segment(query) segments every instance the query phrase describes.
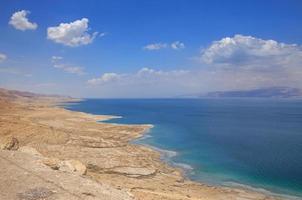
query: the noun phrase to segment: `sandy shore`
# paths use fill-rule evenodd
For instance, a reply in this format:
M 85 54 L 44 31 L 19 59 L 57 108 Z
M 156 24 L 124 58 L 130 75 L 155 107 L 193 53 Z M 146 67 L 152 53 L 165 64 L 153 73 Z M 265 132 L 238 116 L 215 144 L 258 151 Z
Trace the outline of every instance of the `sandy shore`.
M 237 188 L 216 187 L 185 180 L 180 170 L 167 165 L 161 161 L 159 152 L 143 146 L 129 143 L 130 141 L 139 137 L 149 129 L 149 125 L 122 125 L 96 122 L 108 119 L 114 116 L 102 116 L 70 111 L 54 106 L 63 100 L 49 99 L 22 100 L 15 101 L 0 99 L 0 143 L 4 144 L 14 138 L 18 141 L 14 148 L 0 150 L 0 196 L 2 200 L 19 199 L 27 200 L 38 199 L 52 200 L 57 199 L 132 199 L 155 200 L 162 199 L 169 200 L 176 199 L 180 200 L 199 199 L 219 199 L 223 200 L 230 199 L 278 199 L 261 193 Z

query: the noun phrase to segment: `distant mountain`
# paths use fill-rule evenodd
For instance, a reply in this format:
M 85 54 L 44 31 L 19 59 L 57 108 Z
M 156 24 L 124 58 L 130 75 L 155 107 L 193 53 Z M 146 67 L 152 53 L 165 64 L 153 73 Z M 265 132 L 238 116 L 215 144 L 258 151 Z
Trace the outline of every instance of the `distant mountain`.
M 38 94 L 30 92 L 21 91 L 2 89 L 4 88 L 0 88 L 0 100 L 5 101 L 25 100 L 30 100 L 44 98 L 44 99 L 48 98 L 49 99 L 53 98 L 53 99 L 57 98 L 64 99 L 71 99 L 71 97 L 55 95 L 50 95 Z
M 210 92 L 205 95 L 201 95 L 200 97 L 218 97 L 231 98 L 229 97 L 238 98 L 256 97 L 263 98 L 294 98 L 301 97 L 302 99 L 302 90 L 297 88 L 285 87 L 270 87 L 268 88 L 264 88 L 248 90 L 227 91 L 222 91 Z

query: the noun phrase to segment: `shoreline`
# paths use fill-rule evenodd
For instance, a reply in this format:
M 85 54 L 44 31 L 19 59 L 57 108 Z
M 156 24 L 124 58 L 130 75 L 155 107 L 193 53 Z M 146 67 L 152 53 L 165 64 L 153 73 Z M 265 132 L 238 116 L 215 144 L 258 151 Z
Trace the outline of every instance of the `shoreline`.
M 163 163 L 164 162 L 168 164 L 168 165 L 181 171 L 181 173 L 185 180 L 193 181 L 194 182 L 204 184 L 215 187 L 215 186 L 222 187 L 226 187 L 238 189 L 243 189 L 261 193 L 272 196 L 276 197 L 283 198 L 290 200 L 301 200 L 302 198 L 302 197 L 296 196 L 294 195 L 296 194 L 284 194 L 268 190 L 268 189 L 263 188 L 237 182 L 228 182 L 217 184 L 211 184 L 201 180 L 195 180 L 191 178 L 188 174 L 192 173 L 194 169 L 191 165 L 179 162 L 175 162 L 172 158 L 178 155 L 179 153 L 175 151 L 164 149 L 145 143 L 142 140 L 140 143 L 139 139 L 144 140 L 143 136 L 148 136 L 148 132 L 147 135 L 142 135 L 142 137 L 137 139 L 134 139 L 134 141 L 138 140 L 136 144 L 144 146 L 160 153 L 162 158 L 161 158 Z
M 172 158 L 178 155 L 179 153 L 175 151 L 160 148 L 143 142 L 145 136 L 148 138 L 148 133 L 147 131 L 146 136 L 144 133 L 141 138 L 134 139 L 135 144 L 141 145 L 145 147 L 149 148 L 160 153 L 162 158 L 161 157 L 162 161 L 166 163 L 170 166 L 176 169 L 180 170 L 181 173 L 184 179 L 198 183 L 204 184 L 215 187 L 215 186 L 222 187 L 227 187 L 231 188 L 248 190 L 265 194 L 266 195 L 282 198 L 284 198 L 290 200 L 298 200 L 302 199 L 302 197 L 297 196 L 290 194 L 285 194 L 279 193 L 265 189 L 266 188 L 257 187 L 246 184 L 235 182 L 229 182 L 218 184 L 211 184 L 201 180 L 195 180 L 191 178 L 188 174 L 193 172 L 194 168 L 191 165 L 179 162 L 175 162 Z M 151 126 L 150 130 L 150 132 L 152 128 Z M 106 122 L 109 123 L 111 122 Z M 117 124 L 119 123 L 114 123 Z
M 40 174 L 47 179 L 39 184 L 26 176 L 22 179 L 9 171 L 13 166 L 3 165 L 3 178 L 14 178 L 8 180 L 11 184 L 0 184 L 0 195 L 4 196 L 15 195 L 22 190 L 30 190 L 30 186 L 40 187 L 44 186 L 53 190 L 59 199 L 63 195 L 70 195 L 70 191 L 84 199 L 103 199 L 97 191 L 91 191 L 92 188 L 102 187 L 102 195 L 117 194 L 122 196 L 113 199 L 136 199 L 151 200 L 155 199 L 174 200 L 208 199 L 206 200 L 226 199 L 271 200 L 280 198 L 249 190 L 219 186 L 211 186 L 186 179 L 179 169 L 164 163 L 159 152 L 144 146 L 131 143 L 136 139 L 143 136 L 150 129 L 150 125 L 134 125 L 114 124 L 103 122 L 114 116 L 97 115 L 73 111 L 55 105 L 68 102 L 71 100 L 54 99 L 48 100 L 38 99 L 29 99 L 25 101 L 11 102 L 8 107 L 5 101 L 2 105 L 3 111 L 0 115 L 2 122 L 0 132 L 0 142 L 4 138 L 13 136 L 18 139 L 20 148 L 34 149 L 30 153 L 26 152 L 1 150 L 0 153 L 13 163 L 19 162 L 31 174 Z M 48 167 L 43 164 L 43 159 L 50 159 L 55 162 L 65 162 L 69 160 L 75 160 L 83 165 L 87 171 L 80 176 Z M 96 187 L 76 189 L 78 184 L 87 181 L 92 182 Z M 72 186 L 67 188 L 63 185 L 57 188 L 57 184 L 48 185 L 60 180 L 69 181 Z M 14 180 L 18 181 L 19 187 L 14 187 Z M 33 156 L 34 152 L 38 152 L 39 157 Z M 23 158 L 28 159 L 32 162 L 26 162 Z M 80 180 L 72 182 L 76 178 Z M 81 191 L 85 189 L 91 192 Z M 113 194 L 107 191 L 115 191 Z M 14 200 L 16 198 L 5 198 Z M 15 156 L 19 157 L 15 161 Z M 20 173 L 24 174 L 21 169 Z M 50 177 L 58 177 L 53 179 Z
M 178 170 L 184 180 L 192 181 L 198 184 L 205 184 L 210 187 L 226 187 L 235 189 L 239 189 L 251 191 L 278 198 L 283 198 L 291 200 L 298 200 L 302 198 L 294 195 L 288 194 L 283 194 L 271 191 L 264 188 L 251 186 L 251 185 L 234 182 L 229 183 L 214 184 L 210 184 L 206 182 L 199 180 L 193 180 L 189 177 L 188 173 L 192 173 L 194 169 L 191 165 L 183 163 L 177 163 L 172 160 L 173 157 L 177 156 L 178 152 L 159 148 L 150 144 L 142 142 L 147 137 L 153 137 L 149 133 L 155 125 L 149 124 L 133 124 L 113 123 L 109 120 L 123 118 L 123 116 L 108 115 L 110 118 L 101 121 L 97 121 L 97 122 L 113 124 L 114 125 L 142 126 L 149 126 L 137 138 L 133 138 L 129 143 L 145 147 L 159 153 L 162 162 L 168 165 L 176 170 Z M 85 101 L 85 99 L 81 99 L 80 101 Z M 65 109 L 69 110 L 68 108 L 62 107 Z M 87 113 L 87 114 L 95 115 L 91 113 Z M 70 110 L 70 111 L 77 112 L 77 111 Z

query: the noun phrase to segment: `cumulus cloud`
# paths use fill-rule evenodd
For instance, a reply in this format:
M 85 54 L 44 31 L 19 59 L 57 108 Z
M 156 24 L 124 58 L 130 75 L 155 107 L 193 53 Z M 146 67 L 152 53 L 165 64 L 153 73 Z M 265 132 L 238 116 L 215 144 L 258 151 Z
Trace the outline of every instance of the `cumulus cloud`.
M 64 60 L 63 59 L 63 57 L 59 56 L 52 56 L 51 59 L 52 64 L 53 62 L 53 67 L 64 71 L 68 73 L 79 75 L 83 75 L 85 74 L 84 69 L 83 67 L 76 66 L 68 64 L 66 64 L 60 61 Z
M 288 44 L 272 40 L 266 40 L 259 38 L 237 34 L 233 37 L 225 37 L 218 41 L 214 41 L 208 48 L 203 49 L 199 58 L 203 64 L 203 68 L 212 73 L 212 78 L 209 82 L 210 85 L 216 82 L 216 87 L 220 83 L 222 89 L 244 89 L 261 87 L 280 86 L 286 86 L 302 88 L 302 46 L 295 44 Z M 217 79 L 218 76 L 220 80 Z
M 0 54 L 0 62 L 2 62 L 7 59 L 7 56 L 5 54 L 1 53 Z
M 82 45 L 86 45 L 92 43 L 95 38 L 98 34 L 98 32 L 90 33 L 88 33 L 89 28 L 88 26 L 89 20 L 86 18 L 82 18 L 81 20 L 77 20 L 73 22 L 67 23 L 63 23 L 59 24 L 59 26 L 52 27 L 48 27 L 47 32 L 47 38 L 57 43 L 59 43 L 67 46 L 74 47 Z M 100 35 L 104 36 L 104 33 Z
M 177 50 L 185 48 L 185 47 L 184 43 L 183 43 L 179 41 L 175 41 L 170 44 L 166 43 L 155 43 L 149 44 L 143 47 L 144 50 L 150 50 L 150 51 L 163 49 L 167 48 L 170 48 L 174 50 Z
M 30 14 L 30 12 L 25 10 L 20 10 L 22 11 L 15 12 L 11 17 L 9 23 L 11 25 L 15 28 L 19 30 L 25 31 L 26 30 L 34 30 L 39 26 L 36 23 L 32 22 L 31 23 L 27 17 L 28 14 Z
M 293 64 L 299 60 L 300 62 L 302 59 L 302 52 L 301 47 L 295 44 L 290 44 L 280 43 L 276 41 L 272 40 L 265 40 L 257 38 L 250 36 L 244 36 L 239 34 L 232 37 L 227 37 L 222 39 L 218 41 L 213 42 L 209 47 L 203 50 L 201 55 L 201 59 L 204 63 L 211 64 L 215 64 L 234 67 L 260 68 L 277 67 L 286 67 Z

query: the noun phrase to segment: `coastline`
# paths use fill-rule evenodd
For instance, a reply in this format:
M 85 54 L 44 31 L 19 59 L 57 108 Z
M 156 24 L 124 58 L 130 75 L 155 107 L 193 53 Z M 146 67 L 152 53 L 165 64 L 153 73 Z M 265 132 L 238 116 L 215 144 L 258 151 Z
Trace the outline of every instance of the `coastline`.
M 178 155 L 178 152 L 164 149 L 145 143 L 144 142 L 143 140 L 147 138 L 152 137 L 149 133 L 154 126 L 155 125 L 149 124 L 151 125 L 147 124 L 151 127 L 145 131 L 140 137 L 133 139 L 132 143 L 146 147 L 160 153 L 161 160 L 173 168 L 177 169 L 183 178 L 185 180 L 208 185 L 208 186 L 217 187 L 215 186 L 222 187 L 227 187 L 237 189 L 241 189 L 255 192 L 260 193 L 274 197 L 291 200 L 300 200 L 301 198 L 294 195 L 277 193 L 268 190 L 260 187 L 256 187 L 245 184 L 243 184 L 235 182 L 228 182 L 217 185 L 215 184 L 210 184 L 204 181 L 202 181 L 192 180 L 189 176 L 189 174 L 193 172 L 194 168 L 191 165 L 173 161 L 172 158 Z M 106 122 L 108 120 L 103 120 L 107 123 L 115 124 L 117 125 L 120 123 L 116 123 Z M 124 117 L 120 116 L 116 118 L 122 118 Z
M 173 157 L 177 156 L 178 152 L 159 148 L 143 142 L 144 139 L 150 137 L 149 133 L 154 126 L 155 125 L 149 124 L 141 124 L 139 125 L 145 126 L 149 126 L 146 130 L 141 133 L 141 135 L 136 138 L 134 138 L 130 141 L 129 142 L 133 144 L 145 147 L 150 149 L 160 154 L 160 158 L 162 162 L 168 165 L 168 166 L 177 170 L 182 179 L 187 181 L 191 181 L 194 183 L 207 185 L 207 187 L 225 187 L 233 189 L 245 190 L 254 192 L 259 193 L 273 197 L 278 198 L 294 200 L 299 200 L 300 198 L 299 197 L 283 194 L 275 193 L 268 190 L 262 188 L 258 188 L 248 185 L 241 184 L 235 182 L 231 184 L 225 184 L 213 185 L 205 182 L 193 180 L 189 177 L 188 173 L 192 173 L 193 169 L 193 167 L 187 164 L 179 163 L 172 160 Z M 108 120 L 119 118 L 123 118 L 123 116 L 111 116 L 113 117 L 102 121 L 103 122 L 115 125 L 120 125 L 120 123 L 113 123 Z M 122 122 L 122 125 L 127 125 L 131 126 L 134 125 L 138 125 L 136 124 L 123 124 Z M 64 108 L 67 109 L 68 111 L 68 108 Z
M 159 152 L 151 148 L 136 144 L 132 144 L 132 141 L 143 136 L 151 128 L 150 125 L 134 125 L 112 124 L 103 121 L 110 119 L 115 116 L 95 115 L 67 110 L 55 105 L 68 102 L 60 100 L 23 102 L 17 105 L 13 102 L 11 107 L 6 107 L 4 114 L 0 116 L 4 119 L 0 134 L 1 138 L 9 136 L 15 136 L 19 141 L 19 145 L 33 148 L 41 154 L 45 158 L 53 158 L 61 161 L 73 159 L 83 163 L 87 168 L 87 173 L 82 177 L 86 181 L 92 181 L 100 187 L 105 184 L 109 191 L 123 191 L 122 197 L 112 199 L 168 199 L 237 199 L 280 199 L 280 198 L 257 192 L 244 189 L 216 186 L 210 186 L 204 183 L 200 183 L 188 180 L 179 168 L 174 167 L 164 163 Z M 52 173 L 56 173 L 56 177 L 64 176 L 61 173 L 44 167 L 43 165 L 43 174 Z M 103 199 L 94 194 L 88 198 L 84 192 L 79 194 L 84 199 Z M 0 189 L 3 192 L 7 191 L 3 183 Z M 36 168 L 27 167 L 31 170 L 38 173 Z M 7 155 L 8 151 L 2 151 L 7 157 L 13 155 Z M 26 188 L 28 184 L 21 186 Z M 42 161 L 37 159 L 38 164 Z M 18 150 L 14 155 L 19 154 Z M 8 158 L 13 160 L 13 156 Z M 11 188 L 11 190 L 16 190 L 16 188 Z M 21 162 L 22 158 L 17 160 Z M 22 132 L 18 131 L 22 128 Z
M 136 144 L 144 146 L 160 153 L 162 158 L 161 158 L 163 162 L 167 163 L 170 166 L 179 170 L 185 180 L 187 180 L 199 183 L 204 184 L 215 187 L 215 186 L 222 187 L 228 187 L 238 189 L 242 189 L 256 192 L 265 194 L 271 196 L 282 198 L 290 200 L 301 200 L 301 198 L 297 196 L 289 194 L 284 194 L 271 191 L 268 190 L 260 187 L 255 187 L 247 184 L 243 184 L 235 182 L 227 182 L 220 184 L 211 184 L 201 180 L 193 180 L 191 179 L 189 174 L 193 173 L 194 168 L 191 165 L 173 161 L 172 158 L 178 155 L 178 152 L 159 148 L 139 141 L 138 143 L 134 143 Z

